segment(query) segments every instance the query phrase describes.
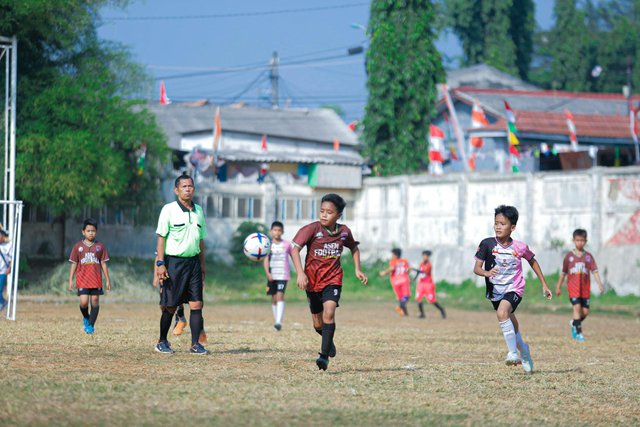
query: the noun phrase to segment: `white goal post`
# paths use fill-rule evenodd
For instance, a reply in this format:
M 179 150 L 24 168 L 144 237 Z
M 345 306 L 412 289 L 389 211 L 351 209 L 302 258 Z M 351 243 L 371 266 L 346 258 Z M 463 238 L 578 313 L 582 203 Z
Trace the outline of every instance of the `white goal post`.
M 11 272 L 7 276 L 6 290 L 7 294 L 6 317 L 9 320 L 16 320 L 17 295 L 19 279 L 20 253 L 22 223 L 23 201 L 8 201 L 2 200 L 0 203 L 6 213 L 8 207 L 8 211 L 13 213 L 13 217 L 7 217 L 5 213 L 3 224 L 5 229 L 9 234 L 9 240 L 11 260 Z

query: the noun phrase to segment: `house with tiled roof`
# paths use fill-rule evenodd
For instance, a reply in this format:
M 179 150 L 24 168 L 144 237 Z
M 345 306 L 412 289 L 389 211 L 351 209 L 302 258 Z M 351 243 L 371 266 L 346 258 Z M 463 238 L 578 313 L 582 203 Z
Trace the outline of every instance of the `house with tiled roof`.
M 637 105 L 640 98 L 637 94 L 629 100 L 621 94 L 583 93 L 541 90 L 525 90 L 497 88 L 461 87 L 451 89 L 450 94 L 464 141 L 462 148 L 454 139 L 455 131 L 450 118 L 451 112 L 443 98 L 438 104 L 438 115 L 434 123 L 444 129 L 449 135 L 448 147 L 452 146 L 457 150 L 464 149 L 467 155 L 469 137 L 483 138 L 484 144 L 477 153 L 476 171 L 509 171 L 512 158 L 507 141 L 507 119 L 505 111 L 505 100 L 510 105 L 515 115 L 521 157 L 518 161 L 520 170 L 527 171 L 583 168 L 597 165 L 604 166 L 623 166 L 635 163 L 635 148 L 630 126 L 629 105 Z M 478 128 L 473 128 L 471 124 L 471 112 L 474 102 L 482 108 L 489 124 Z M 567 122 L 567 111 L 573 116 L 578 144 L 578 154 L 572 153 Z M 450 160 L 444 170 L 455 171 L 465 170 L 462 152 L 456 160 Z

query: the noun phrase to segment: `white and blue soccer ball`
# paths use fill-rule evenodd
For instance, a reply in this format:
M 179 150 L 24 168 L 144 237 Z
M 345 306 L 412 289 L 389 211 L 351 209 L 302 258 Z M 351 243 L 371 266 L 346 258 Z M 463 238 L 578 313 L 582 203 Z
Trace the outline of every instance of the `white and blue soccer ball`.
M 243 251 L 245 255 L 252 261 L 258 262 L 262 260 L 269 255 L 271 247 L 271 241 L 265 234 L 258 232 L 251 234 L 245 238 L 243 245 Z

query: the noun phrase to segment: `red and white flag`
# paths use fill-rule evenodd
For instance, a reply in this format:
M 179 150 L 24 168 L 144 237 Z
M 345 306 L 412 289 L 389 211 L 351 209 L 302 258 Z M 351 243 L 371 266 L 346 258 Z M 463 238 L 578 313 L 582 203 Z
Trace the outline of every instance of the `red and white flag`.
M 266 151 L 268 150 L 267 143 L 267 139 L 266 135 L 263 134 L 261 142 L 261 147 L 262 151 Z
M 220 107 L 217 107 L 216 112 L 215 118 L 214 119 L 213 142 L 213 149 L 214 153 L 217 153 L 219 148 L 221 137 L 222 130 L 221 128 Z
M 171 103 L 171 102 L 167 95 L 166 91 L 166 87 L 164 81 L 160 81 L 160 105 L 167 105 Z
M 471 128 L 475 129 L 483 127 L 489 124 L 484 112 L 478 103 L 474 102 L 472 109 L 471 120 Z M 470 141 L 470 147 L 469 170 L 476 170 L 476 159 L 478 155 L 478 151 L 483 147 L 484 143 L 483 138 L 477 137 L 471 137 L 469 143 Z
M 439 128 L 432 124 L 430 127 L 429 161 L 430 159 L 429 168 L 431 173 L 435 175 L 441 175 L 443 172 L 442 164 L 444 160 L 443 155 L 444 141 L 445 133 Z
M 340 148 L 340 142 L 338 138 L 336 137 L 334 137 L 333 144 L 333 148 L 335 152 L 338 152 Z
M 565 110 L 567 126 L 569 131 L 569 137 L 571 144 L 572 151 L 578 151 L 578 143 L 576 129 L 573 115 L 569 110 Z

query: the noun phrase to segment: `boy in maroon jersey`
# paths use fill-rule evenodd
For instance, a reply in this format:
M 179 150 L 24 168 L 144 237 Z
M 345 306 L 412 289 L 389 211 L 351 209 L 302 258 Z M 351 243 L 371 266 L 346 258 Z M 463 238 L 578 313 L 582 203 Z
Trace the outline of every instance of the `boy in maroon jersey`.
M 596 279 L 601 294 L 605 291 L 600 277 L 598 271 L 596 262 L 592 254 L 584 250 L 587 240 L 587 231 L 583 229 L 576 229 L 573 233 L 573 241 L 575 245 L 575 249 L 568 253 L 563 260 L 563 265 L 556 288 L 556 295 L 561 296 L 561 287 L 566 276 L 569 298 L 573 308 L 573 317 L 570 323 L 572 338 L 583 343 L 585 339 L 582 333 L 582 323 L 589 314 L 591 285 L 590 280 L 590 274 L 593 273 Z
M 75 286 L 80 300 L 80 310 L 83 316 L 84 332 L 92 335 L 99 311 L 99 296 L 104 294 L 102 284 L 102 273 L 105 277 L 107 293 L 111 290 L 110 279 L 106 263 L 110 259 L 105 245 L 95 240 L 98 226 L 94 219 L 86 219 L 83 224 L 82 232 L 84 239 L 76 244 L 72 249 L 69 260 L 72 264 L 70 269 L 69 282 L 69 291 L 72 291 L 74 286 L 73 277 L 76 276 Z M 91 314 L 87 307 L 91 301 Z
M 326 370 L 329 363 L 329 357 L 335 357 L 336 349 L 333 340 L 335 329 L 335 311 L 339 304 L 344 272 L 340 263 L 340 258 L 344 247 L 349 248 L 353 257 L 356 276 L 365 286 L 368 282 L 368 277 L 360 270 L 360 253 L 358 247 L 359 242 L 355 241 L 350 230 L 347 226 L 337 223 L 347 203 L 339 195 L 331 193 L 324 196 L 321 201 L 320 214 L 320 219 L 301 228 L 293 239 L 293 247 L 291 255 L 297 274 L 297 284 L 300 289 L 306 290 L 314 328 L 322 337 L 321 350 L 315 364 L 322 370 Z M 303 247 L 307 248 L 304 270 L 301 261 L 300 252 Z

